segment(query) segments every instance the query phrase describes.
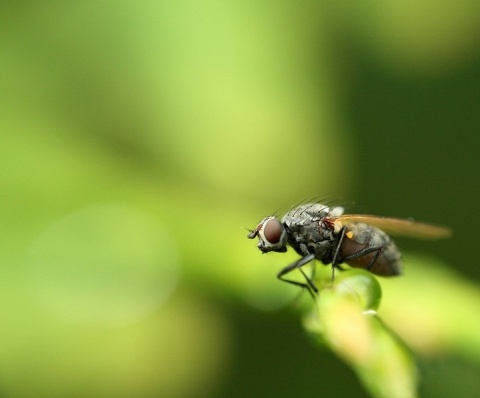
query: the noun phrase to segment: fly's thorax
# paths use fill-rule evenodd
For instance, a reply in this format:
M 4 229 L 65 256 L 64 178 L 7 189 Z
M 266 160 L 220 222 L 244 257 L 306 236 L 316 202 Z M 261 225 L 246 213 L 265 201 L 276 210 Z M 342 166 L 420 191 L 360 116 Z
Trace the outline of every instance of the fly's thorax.
M 312 220 L 322 218 L 329 214 L 329 208 L 319 203 L 308 203 L 292 208 L 283 218 L 283 222 L 287 224 L 296 224 L 300 225 L 307 222 L 311 222 Z
M 337 217 L 343 214 L 343 207 L 337 207 L 331 208 L 327 206 L 320 203 L 309 203 L 300 205 L 293 208 L 288 212 L 287 212 L 282 221 L 288 225 L 292 223 L 301 224 L 306 222 L 310 222 L 314 220 L 319 220 L 326 217 L 332 216 Z
M 314 218 L 308 216 L 301 219 L 287 219 L 284 223 L 286 227 L 288 244 L 294 248 L 300 255 L 314 254 L 316 258 L 324 262 L 331 258 L 332 247 L 337 239 L 338 234 L 334 230 L 333 225 L 327 224 L 321 219 Z
M 319 227 L 319 221 L 330 215 L 330 208 L 318 203 L 311 203 L 298 206 L 290 210 L 284 217 L 282 221 L 293 235 L 302 235 L 307 237 L 307 239 L 314 240 L 318 240 Z

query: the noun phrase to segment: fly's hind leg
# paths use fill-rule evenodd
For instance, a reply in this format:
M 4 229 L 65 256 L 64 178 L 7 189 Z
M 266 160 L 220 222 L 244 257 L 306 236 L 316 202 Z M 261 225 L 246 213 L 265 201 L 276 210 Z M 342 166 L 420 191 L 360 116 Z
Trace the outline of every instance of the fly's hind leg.
M 373 247 L 369 247 L 361 250 L 351 255 L 344 257 L 341 262 L 346 262 L 364 256 L 373 252 L 375 252 L 375 254 L 370 261 L 366 267 L 367 270 L 370 271 L 375 263 L 382 252 L 383 248 L 383 246 L 377 246 Z
M 343 242 L 345 235 L 346 231 L 346 227 L 343 227 L 340 232 L 333 258 L 332 263 L 332 280 L 333 282 L 335 268 L 342 269 L 339 264 L 355 259 L 362 257 L 371 253 L 376 252 L 372 258 L 366 267 L 366 269 L 370 272 L 383 250 L 384 246 L 378 246 L 368 247 L 350 255 L 340 258 L 340 248 Z

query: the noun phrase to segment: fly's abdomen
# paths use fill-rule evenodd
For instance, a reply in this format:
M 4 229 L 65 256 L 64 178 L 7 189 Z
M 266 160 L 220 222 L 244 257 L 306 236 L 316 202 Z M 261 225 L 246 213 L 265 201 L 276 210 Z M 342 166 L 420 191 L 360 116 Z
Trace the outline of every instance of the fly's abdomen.
M 401 274 L 401 270 L 400 253 L 393 241 L 392 242 L 388 235 L 379 229 L 366 224 L 359 223 L 357 224 L 351 224 L 345 234 L 340 250 L 341 259 L 345 259 L 345 262 L 352 267 L 365 269 L 375 274 L 382 276 L 393 276 Z

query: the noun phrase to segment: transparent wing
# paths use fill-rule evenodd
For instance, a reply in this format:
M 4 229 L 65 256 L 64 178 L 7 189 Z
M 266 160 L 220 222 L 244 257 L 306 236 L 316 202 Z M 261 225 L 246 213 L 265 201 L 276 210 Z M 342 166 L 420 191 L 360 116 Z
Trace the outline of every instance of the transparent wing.
M 331 217 L 336 229 L 340 229 L 343 225 L 347 225 L 351 223 L 365 223 L 376 227 L 392 235 L 401 235 L 423 239 L 439 239 L 451 237 L 452 233 L 450 228 L 405 219 L 401 219 L 368 215 L 347 214 L 339 217 Z

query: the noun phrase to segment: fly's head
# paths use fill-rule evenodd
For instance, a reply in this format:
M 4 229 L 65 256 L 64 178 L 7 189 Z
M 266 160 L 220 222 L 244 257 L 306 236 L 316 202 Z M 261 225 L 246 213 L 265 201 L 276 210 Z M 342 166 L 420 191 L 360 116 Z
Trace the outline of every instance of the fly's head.
M 286 245 L 287 243 L 287 239 L 285 227 L 275 216 L 270 216 L 263 219 L 253 231 L 252 229 L 247 236 L 250 240 L 258 236 L 259 242 L 257 246 L 262 253 L 266 253 L 271 251 L 280 252 L 285 252 L 287 249 Z

